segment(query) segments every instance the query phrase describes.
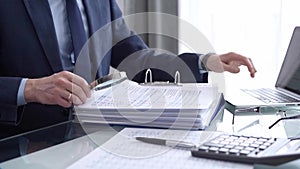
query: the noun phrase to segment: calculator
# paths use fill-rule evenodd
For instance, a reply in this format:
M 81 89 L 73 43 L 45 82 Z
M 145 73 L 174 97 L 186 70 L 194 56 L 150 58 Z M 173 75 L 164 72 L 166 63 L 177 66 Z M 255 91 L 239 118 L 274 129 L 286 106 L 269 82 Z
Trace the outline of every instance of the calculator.
M 235 162 L 255 164 L 278 165 L 287 162 L 298 159 L 300 158 L 300 140 L 295 139 L 279 138 L 270 138 L 262 137 L 248 136 L 233 134 L 222 134 L 210 140 L 191 150 L 192 156 L 196 157 Z

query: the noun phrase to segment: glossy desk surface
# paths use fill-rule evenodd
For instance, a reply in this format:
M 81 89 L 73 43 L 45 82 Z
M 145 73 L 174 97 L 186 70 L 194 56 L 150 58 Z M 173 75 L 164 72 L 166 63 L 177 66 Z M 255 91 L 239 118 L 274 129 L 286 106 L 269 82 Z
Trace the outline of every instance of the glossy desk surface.
M 124 128 L 120 126 L 114 127 L 96 124 L 81 124 L 73 121 L 69 121 L 63 123 L 9 138 L 0 140 L 0 162 L 0 169 L 20 169 L 27 168 L 40 169 L 65 168 L 70 165 L 110 139 L 113 136 Z M 256 135 L 260 135 L 274 137 L 291 137 L 300 136 L 300 120 L 282 121 L 271 129 L 266 128 L 278 118 L 278 116 L 273 114 L 244 116 L 240 115 L 235 117 L 235 124 L 232 126 L 232 114 L 226 110 L 216 117 L 212 124 L 207 130 L 214 131 L 221 131 L 233 133 L 244 133 Z M 296 168 L 300 168 L 300 160 L 297 160 L 275 167 L 259 165 L 255 165 L 254 168 L 287 168 L 291 169 Z

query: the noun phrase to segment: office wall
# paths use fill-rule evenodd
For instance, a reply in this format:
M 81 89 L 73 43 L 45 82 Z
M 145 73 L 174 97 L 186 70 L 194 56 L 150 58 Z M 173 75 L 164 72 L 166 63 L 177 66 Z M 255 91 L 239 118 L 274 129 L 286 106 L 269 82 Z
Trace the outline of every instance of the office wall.
M 176 16 L 178 15 L 178 4 L 177 0 L 166 0 L 168 1 L 162 0 L 117 0 L 118 3 L 123 12 L 124 16 L 131 15 L 138 13 L 151 12 L 156 12 L 168 14 Z M 164 35 L 154 34 L 143 34 L 141 36 L 148 46 L 152 48 L 157 48 L 161 49 L 166 50 L 173 53 L 178 54 L 178 42 L 176 38 L 169 37 Z M 130 25 L 134 25 L 132 29 L 136 26 L 138 26 L 140 30 L 142 28 L 146 33 L 150 26 L 151 27 L 155 26 L 159 30 L 164 21 L 159 18 L 156 18 L 155 21 L 151 20 L 151 23 L 148 17 L 145 17 L 144 20 L 134 23 L 130 23 Z M 173 33 L 170 34 L 178 34 L 178 24 L 179 23 L 175 22 L 170 25 L 168 25 L 169 29 L 167 29 Z
M 228 82 L 230 87 L 235 87 L 235 85 L 242 87 L 246 85 L 253 87 L 261 85 L 274 85 L 277 76 L 291 37 L 294 26 L 300 26 L 300 12 L 299 8 L 300 4 L 300 0 L 224 0 L 179 0 L 179 16 L 193 25 L 208 38 L 217 53 L 224 53 L 232 51 L 239 53 L 248 57 L 251 57 L 258 71 L 255 79 L 249 78 L 249 74 L 246 69 L 242 68 L 240 75 L 226 73 L 226 82 Z M 187 48 L 180 48 L 180 52 L 186 52 Z M 179 32 L 181 34 L 186 32 Z

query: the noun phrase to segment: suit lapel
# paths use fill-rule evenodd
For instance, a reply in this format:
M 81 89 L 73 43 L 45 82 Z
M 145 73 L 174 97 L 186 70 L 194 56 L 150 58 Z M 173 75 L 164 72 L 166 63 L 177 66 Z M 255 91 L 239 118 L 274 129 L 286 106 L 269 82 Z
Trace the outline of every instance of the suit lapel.
M 31 18 L 32 22 L 37 34 L 43 49 L 52 68 L 54 72 L 58 72 L 62 70 L 63 69 L 60 57 L 58 44 L 56 36 L 55 29 L 49 4 L 47 0 L 23 0 L 29 15 Z
M 86 10 L 87 17 L 89 26 L 89 31 L 91 36 L 94 33 L 106 24 L 111 22 L 110 12 L 111 13 L 109 6 L 110 7 L 109 1 L 108 0 L 102 1 L 104 0 L 83 0 Z

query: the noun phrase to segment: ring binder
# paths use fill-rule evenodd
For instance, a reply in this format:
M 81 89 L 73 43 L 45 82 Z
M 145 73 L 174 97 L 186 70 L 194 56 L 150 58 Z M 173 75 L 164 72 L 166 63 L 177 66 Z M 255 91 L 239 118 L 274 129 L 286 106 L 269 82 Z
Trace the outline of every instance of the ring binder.
M 140 83 L 140 85 L 148 85 L 152 86 L 150 85 L 157 86 L 181 86 L 180 81 L 180 75 L 179 71 L 176 71 L 175 73 L 175 77 L 174 82 L 164 81 L 157 81 L 153 82 L 152 73 L 151 69 L 147 69 L 146 73 L 145 74 L 145 81 L 144 83 Z M 148 80 L 148 75 L 149 77 L 149 83 Z
M 144 86 L 128 79 L 123 81 L 117 76 L 110 76 L 113 77 L 118 77 L 118 78 L 106 81 L 96 86 L 91 96 L 84 104 L 75 106 L 75 113 L 79 121 L 83 123 L 94 123 L 114 125 L 137 126 L 161 128 L 188 129 L 199 130 L 208 127 L 217 114 L 222 111 L 224 103 L 225 102 L 222 94 L 218 92 L 216 87 L 211 85 L 183 84 L 185 83 L 180 84 L 180 76 L 179 72 L 175 73 L 175 79 L 173 83 L 167 82 L 153 82 L 151 69 L 149 69 L 146 76 Z M 110 87 L 114 85 L 116 86 L 110 90 L 100 91 L 99 90 L 105 87 Z

